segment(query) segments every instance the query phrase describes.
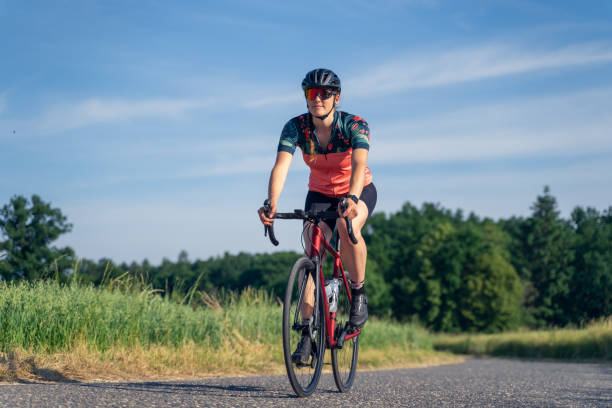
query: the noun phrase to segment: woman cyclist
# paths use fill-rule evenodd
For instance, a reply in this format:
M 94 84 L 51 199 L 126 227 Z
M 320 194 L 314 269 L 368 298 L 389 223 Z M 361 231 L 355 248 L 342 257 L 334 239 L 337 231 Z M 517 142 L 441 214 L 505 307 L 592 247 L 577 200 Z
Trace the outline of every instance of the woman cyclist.
M 350 241 L 344 220 L 340 218 L 335 221 L 327 220 L 321 226 L 326 239 L 330 239 L 334 226 L 338 229 L 342 252 L 342 260 L 349 274 L 352 298 L 350 316 L 350 323 L 355 327 L 362 327 L 368 318 L 367 301 L 364 284 L 367 253 L 366 244 L 359 233 L 375 207 L 377 194 L 367 162 L 369 147 L 369 128 L 366 121 L 358 116 L 335 110 L 340 98 L 341 85 L 338 76 L 330 70 L 320 68 L 308 72 L 301 83 L 305 94 L 308 112 L 289 120 L 282 130 L 275 163 L 269 180 L 268 197 L 270 204 L 270 213 L 267 217 L 262 207 L 258 210 L 263 225 L 271 225 L 280 195 L 283 188 L 296 146 L 300 147 L 304 160 L 310 169 L 309 184 L 305 204 L 305 211 L 313 210 L 322 211 L 337 207 L 341 217 L 348 216 L 352 221 L 355 236 L 359 242 L 355 245 Z M 297 364 L 307 364 L 312 348 L 310 336 L 304 335 L 291 359 Z M 308 295 L 301 308 L 302 319 L 309 320 L 314 306 L 314 285 L 310 277 L 307 287 Z M 306 253 L 310 252 L 309 227 L 304 229 L 304 240 L 307 244 Z M 338 203 L 344 197 L 348 198 L 348 207 L 343 213 Z

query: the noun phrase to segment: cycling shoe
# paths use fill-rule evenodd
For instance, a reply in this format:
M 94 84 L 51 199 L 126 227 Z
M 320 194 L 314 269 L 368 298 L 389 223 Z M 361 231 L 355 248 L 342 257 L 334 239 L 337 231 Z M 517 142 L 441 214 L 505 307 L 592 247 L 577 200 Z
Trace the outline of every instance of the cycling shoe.
M 301 339 L 295 351 L 291 357 L 292 361 L 298 366 L 304 366 L 308 365 L 312 350 L 312 340 L 308 334 L 304 334 Z
M 355 328 L 360 328 L 364 325 L 368 318 L 367 303 L 367 298 L 365 293 L 353 294 L 351 301 L 350 318 L 350 324 Z

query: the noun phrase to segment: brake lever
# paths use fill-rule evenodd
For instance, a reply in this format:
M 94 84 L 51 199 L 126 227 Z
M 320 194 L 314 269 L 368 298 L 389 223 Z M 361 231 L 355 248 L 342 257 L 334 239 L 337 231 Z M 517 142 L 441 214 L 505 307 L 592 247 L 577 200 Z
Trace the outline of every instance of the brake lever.
M 350 239 L 352 243 L 356 245 L 358 241 L 354 235 L 353 229 L 352 226 L 352 222 L 347 215 L 344 217 L 347 227 L 347 231 Z M 343 213 L 348 208 L 348 204 L 346 196 L 341 200 L 340 205 Z
M 276 238 L 274 232 L 273 225 L 267 226 L 269 225 L 265 225 L 264 228 L 264 236 L 269 236 L 270 241 L 271 241 L 274 246 L 278 246 L 279 242 Z M 269 212 L 271 208 L 270 201 L 269 199 L 266 199 L 263 204 L 265 216 L 269 217 Z

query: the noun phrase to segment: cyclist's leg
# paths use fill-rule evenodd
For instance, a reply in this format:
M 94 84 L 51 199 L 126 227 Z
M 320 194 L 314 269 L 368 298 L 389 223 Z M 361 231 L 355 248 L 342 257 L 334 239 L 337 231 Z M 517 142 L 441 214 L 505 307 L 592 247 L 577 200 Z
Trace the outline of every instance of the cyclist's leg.
M 311 275 L 309 275 L 305 290 L 304 298 L 300 307 L 301 313 L 303 320 L 309 319 L 312 314 L 312 311 L 314 307 L 314 288 L 315 286 L 314 281 Z M 313 229 L 311 223 L 306 223 L 303 234 L 303 240 L 305 244 L 305 255 L 310 255 L 311 251 L 312 233 Z M 325 223 L 321 223 L 320 226 L 325 237 L 328 242 L 331 238 L 332 232 L 329 226 Z M 300 285 L 301 287 L 303 277 L 300 275 Z M 324 255 L 324 249 L 322 249 L 322 255 Z
M 336 223 L 341 243 L 341 251 L 342 261 L 345 268 L 349 273 L 351 281 L 356 282 L 363 282 L 365 277 L 365 272 L 367 256 L 367 247 L 361 235 L 361 231 L 368 217 L 368 209 L 365 203 L 361 199 L 357 205 L 358 215 L 351 220 L 354 234 L 358 241 L 356 245 L 350 241 L 344 219 L 339 218 Z
M 306 256 L 310 256 L 311 252 L 311 247 L 313 231 L 313 227 L 312 223 L 308 222 L 304 224 L 303 238 L 305 253 Z M 333 232 L 331 227 L 325 222 L 321 222 L 319 225 L 324 235 L 326 240 L 329 242 L 331 238 Z M 323 256 L 325 253 L 325 248 L 320 248 Z
M 358 211 L 358 215 L 352 219 L 352 224 L 357 244 L 353 244 L 349 239 L 346 224 L 343 219 L 338 219 L 337 225 L 339 233 L 341 246 L 340 248 L 342 260 L 351 281 L 350 285 L 351 289 L 350 323 L 352 327 L 362 327 L 368 319 L 367 300 L 365 289 L 365 271 L 367 255 L 367 250 L 366 245 L 361 235 L 361 229 L 365 223 L 368 213 L 366 205 L 361 201 L 357 205 Z
M 357 245 L 353 244 L 349 239 L 345 221 L 342 219 L 338 219 L 336 224 L 338 229 L 341 245 L 342 260 L 345 267 L 349 272 L 351 280 L 358 283 L 364 281 L 367 256 L 367 249 L 361 235 L 361 231 L 367 220 L 374 210 L 377 200 L 377 190 L 372 182 L 363 188 L 358 204 L 357 203 L 358 215 L 352 221 L 353 232 L 358 241 Z
M 357 204 L 357 216 L 351 220 L 354 234 L 358 244 L 354 244 L 350 241 L 345 221 L 341 219 L 336 220 L 341 244 L 341 250 L 342 260 L 351 280 L 351 292 L 352 296 L 351 303 L 350 321 L 353 326 L 360 327 L 365 323 L 368 317 L 367 308 L 367 300 L 365 290 L 365 274 L 367 255 L 367 248 L 364 240 L 361 234 L 361 230 L 375 207 L 377 196 L 376 189 L 372 183 L 363 189 L 360 199 Z

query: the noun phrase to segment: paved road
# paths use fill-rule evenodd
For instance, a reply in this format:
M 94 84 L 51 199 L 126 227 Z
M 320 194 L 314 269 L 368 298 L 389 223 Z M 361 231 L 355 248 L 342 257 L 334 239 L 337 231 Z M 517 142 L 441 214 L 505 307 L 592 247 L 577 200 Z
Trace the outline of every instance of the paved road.
M 354 405 L 390 408 L 394 406 L 423 407 L 612 407 L 612 365 L 536 362 L 495 359 L 471 359 L 461 364 L 402 370 L 359 372 L 354 389 L 346 395 L 337 392 L 331 375 L 324 375 L 317 391 L 306 400 L 294 397 L 286 376 L 231 378 L 217 378 L 194 381 L 131 383 L 115 383 L 25 384 L 0 386 L 0 406 L 99 407 L 148 407 L 161 406 L 184 407 L 211 407 L 242 406 L 254 407 L 285 406 L 293 407 L 350 406 Z

